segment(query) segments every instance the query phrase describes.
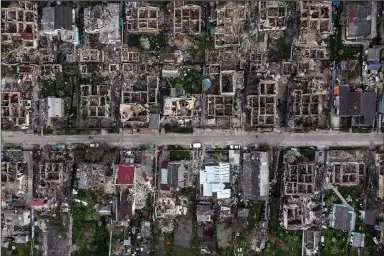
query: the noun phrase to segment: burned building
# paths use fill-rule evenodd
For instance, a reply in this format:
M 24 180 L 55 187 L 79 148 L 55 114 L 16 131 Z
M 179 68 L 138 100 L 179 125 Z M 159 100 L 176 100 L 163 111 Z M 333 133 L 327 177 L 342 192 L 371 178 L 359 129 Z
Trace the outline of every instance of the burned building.
M 333 32 L 332 17 L 332 7 L 330 1 L 299 1 L 300 13 L 300 30 L 304 32 L 306 35 L 311 33 L 320 35 L 324 38 L 328 36 Z
M 308 206 L 305 202 L 299 202 L 295 203 L 291 203 L 285 204 L 283 206 L 283 225 L 286 229 L 291 230 L 305 230 L 309 228 L 312 222 L 314 217 L 311 211 Z
M 107 3 L 105 6 L 101 5 L 97 5 L 92 7 L 88 7 L 84 9 L 84 28 L 86 33 L 99 35 L 99 42 L 106 44 L 115 44 L 121 42 L 121 36 L 119 23 L 120 21 L 120 3 Z
M 322 183 L 318 173 L 318 169 L 316 165 L 312 163 L 299 163 L 295 165 L 287 164 L 285 168 L 284 175 L 284 193 L 291 196 L 295 195 L 308 196 L 315 194 L 320 191 L 322 187 Z
M 260 32 L 275 31 L 282 31 L 286 29 L 286 25 L 287 9 L 285 2 L 275 1 L 262 1 L 258 3 L 259 13 L 259 19 L 258 28 Z
M 138 2 L 132 2 L 126 7 L 125 12 L 125 27 L 127 31 L 131 33 L 138 32 L 146 32 L 144 33 L 153 32 L 159 32 L 159 8 L 155 6 L 146 5 L 142 5 Z
M 104 62 L 104 51 L 96 49 L 95 49 L 84 48 L 80 49 L 80 62 L 83 63 L 102 62 Z M 81 71 L 81 68 L 80 69 Z
M 191 4 L 186 5 L 177 1 L 173 1 L 173 34 L 180 33 L 192 33 L 197 34 L 201 32 L 201 7 L 197 5 L 189 5 Z
M 227 47 L 240 46 L 240 36 L 243 31 L 246 16 L 245 7 L 246 6 L 235 3 L 228 3 L 223 6 L 216 9 L 217 26 L 215 30 L 214 41 L 215 47 L 218 48 Z
M 83 119 L 92 118 L 103 118 L 103 117 L 107 118 L 111 116 L 111 92 L 107 85 L 99 85 L 95 86 L 87 85 L 80 85 L 81 108 L 80 109 L 81 116 Z
M 2 29 L 1 38 L 1 44 L 8 44 L 22 43 L 22 46 L 26 48 L 34 48 L 38 37 L 38 12 L 37 14 L 38 3 L 25 1 L 26 2 L 14 2 L 5 8 L 1 8 L 1 25 Z
M 243 153 L 243 166 L 240 180 L 241 184 L 242 198 L 246 200 L 256 200 L 267 199 L 269 195 L 269 174 L 268 153 L 264 152 L 249 152 Z
M 81 189 L 101 188 L 103 189 L 106 184 L 106 169 L 104 165 L 98 164 L 89 164 L 82 163 L 77 165 L 76 178 L 78 181 L 78 188 Z
M 364 176 L 365 170 L 365 164 L 361 162 L 333 162 L 331 163 L 330 164 L 330 168 L 328 172 L 328 181 L 330 184 L 342 186 L 355 186 L 359 185 L 360 181 L 359 176 Z
M 290 87 L 290 93 L 291 97 L 289 103 L 290 109 L 291 111 L 289 115 L 292 123 L 290 124 L 291 128 L 303 129 L 304 128 L 320 128 L 324 129 L 328 127 L 328 104 L 329 98 L 327 90 L 327 83 L 319 79 L 314 79 L 310 80 L 304 79 L 296 79 Z
M 2 200 L 9 200 L 13 198 L 22 197 L 28 192 L 27 181 L 28 183 L 28 177 L 27 166 L 26 162 L 22 161 L 3 161 L 2 159 L 1 166 L 1 171 L 2 193 Z M 3 151 L 6 155 L 8 153 Z
M 155 210 L 155 214 L 156 218 L 165 218 L 167 219 L 174 218 L 179 215 L 186 215 L 187 211 L 188 199 L 186 198 L 180 198 L 177 200 L 174 198 L 165 197 L 161 197 L 157 199 Z
M 277 123 L 277 105 L 276 107 L 277 101 L 276 97 L 277 95 L 277 83 L 273 80 L 261 80 L 256 89 L 252 93 L 252 95 L 247 96 L 247 102 L 248 124 L 252 127 L 268 128 L 275 127 Z
M 202 203 L 198 203 L 196 207 L 196 212 L 197 222 L 201 223 L 202 222 L 211 222 L 214 212 L 213 208 L 211 204 Z
M 21 92 L 2 92 L 1 113 L 2 126 L 13 126 L 17 127 L 22 128 L 31 124 L 31 101 L 22 99 L 22 95 Z
M 302 247 L 303 255 L 310 256 L 315 256 L 320 255 L 320 241 L 321 235 L 320 231 L 308 230 L 304 230 L 303 233 L 303 245 Z

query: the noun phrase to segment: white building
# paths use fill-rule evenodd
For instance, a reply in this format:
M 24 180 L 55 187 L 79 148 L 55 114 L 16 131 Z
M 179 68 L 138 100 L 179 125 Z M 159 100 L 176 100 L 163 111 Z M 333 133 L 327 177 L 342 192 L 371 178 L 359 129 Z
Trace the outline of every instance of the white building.
M 205 169 L 200 171 L 200 184 L 202 187 L 203 196 L 210 197 L 214 196 L 218 199 L 223 199 L 231 197 L 230 180 L 230 163 L 217 163 L 213 164 L 209 164 L 205 165 Z

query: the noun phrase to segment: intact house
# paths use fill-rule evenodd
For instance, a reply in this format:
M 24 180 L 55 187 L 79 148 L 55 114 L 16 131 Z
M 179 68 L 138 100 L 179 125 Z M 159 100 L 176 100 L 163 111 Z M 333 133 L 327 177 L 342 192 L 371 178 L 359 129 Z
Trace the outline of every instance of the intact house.
M 264 152 L 254 152 L 248 153 L 248 152 L 243 154 L 243 168 L 241 176 L 241 182 L 242 198 L 246 200 L 257 200 L 266 199 L 269 194 L 269 174 L 268 157 L 268 153 Z
M 75 10 L 68 6 L 58 5 L 54 7 L 46 7 L 42 9 L 42 13 L 41 26 L 43 32 L 48 35 L 60 35 L 61 40 L 72 43 L 77 44 L 79 43 L 78 29 L 75 24 Z
M 189 186 L 189 176 L 191 165 L 191 163 L 186 161 L 179 161 L 177 162 L 171 162 L 167 163 L 167 162 L 163 163 L 161 167 L 161 178 L 160 189 L 164 191 L 166 191 L 183 188 L 184 187 Z
M 345 205 L 338 204 L 334 204 L 332 208 L 332 211 L 330 217 L 330 226 L 336 229 L 341 230 L 348 231 L 352 231 L 355 229 L 356 215 L 355 211 L 349 207 Z
M 334 104 L 336 108 L 336 113 L 341 117 L 351 117 L 352 119 L 351 126 L 374 126 L 376 115 L 376 92 L 371 91 L 369 92 L 363 92 L 361 88 L 357 88 L 356 90 L 352 87 L 348 85 L 341 85 L 339 86 L 335 86 L 335 93 L 336 95 Z

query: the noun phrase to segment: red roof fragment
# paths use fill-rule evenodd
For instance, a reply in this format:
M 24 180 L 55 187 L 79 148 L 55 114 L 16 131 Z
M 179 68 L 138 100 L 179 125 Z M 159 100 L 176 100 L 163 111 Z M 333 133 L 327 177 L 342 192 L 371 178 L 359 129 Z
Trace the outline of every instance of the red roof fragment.
M 44 205 L 44 199 L 37 198 L 33 198 L 35 199 L 32 199 L 31 206 L 32 209 L 36 208 L 36 207 Z
M 120 184 L 129 185 L 133 185 L 134 183 L 135 165 L 133 164 L 120 164 L 118 170 L 118 174 L 117 183 Z

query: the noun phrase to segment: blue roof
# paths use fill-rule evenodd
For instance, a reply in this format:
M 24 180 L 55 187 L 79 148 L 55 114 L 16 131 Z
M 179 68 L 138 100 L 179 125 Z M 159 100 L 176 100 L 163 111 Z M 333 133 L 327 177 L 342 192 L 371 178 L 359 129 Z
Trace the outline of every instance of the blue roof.
M 380 62 L 369 62 L 368 60 L 367 65 L 367 70 L 371 71 L 372 70 L 378 71 L 381 67 L 381 66 Z

